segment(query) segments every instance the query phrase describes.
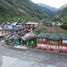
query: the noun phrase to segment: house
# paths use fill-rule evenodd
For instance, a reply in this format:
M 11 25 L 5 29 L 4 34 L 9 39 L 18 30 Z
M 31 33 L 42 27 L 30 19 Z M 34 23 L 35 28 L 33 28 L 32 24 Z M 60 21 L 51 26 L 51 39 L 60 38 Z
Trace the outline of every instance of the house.
M 4 36 L 9 32 L 6 32 L 5 27 L 2 25 L 0 25 L 0 36 Z
M 11 24 L 4 24 L 3 27 L 3 31 L 5 31 L 5 35 L 6 34 L 10 32 L 18 30 L 22 30 L 24 33 L 24 31 L 28 31 L 29 32 L 34 30 L 34 28 L 35 30 L 38 25 L 38 23 L 30 22 L 19 24 L 16 23 L 18 22 L 15 22 Z
M 52 26 L 59 26 L 59 27 L 63 25 L 63 23 L 58 21 L 56 22 L 52 22 Z
M 7 24 L 3 25 L 3 30 L 5 31 L 5 35 L 7 33 L 9 33 L 13 31 L 18 31 L 26 29 L 25 28 L 23 24 L 19 24 L 14 23 L 10 24 Z
M 22 44 L 27 46 L 30 47 L 31 46 L 35 47 L 37 42 L 36 41 L 36 36 L 33 32 L 29 32 L 31 33 L 28 33 L 21 37 L 22 41 Z
M 40 48 L 48 50 L 59 51 L 67 52 L 67 34 L 59 33 L 40 33 L 37 37 L 37 48 Z
M 31 31 L 33 31 L 35 28 L 36 30 L 36 28 L 38 25 L 38 23 L 32 22 L 28 22 L 26 23 L 25 24 L 26 30 Z

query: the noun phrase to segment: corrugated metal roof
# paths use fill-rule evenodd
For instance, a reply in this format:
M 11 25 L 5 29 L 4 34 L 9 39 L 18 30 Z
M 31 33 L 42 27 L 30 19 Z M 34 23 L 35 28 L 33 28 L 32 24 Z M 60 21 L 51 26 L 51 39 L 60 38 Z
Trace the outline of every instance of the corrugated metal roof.
M 40 33 L 39 37 L 40 36 L 41 37 L 48 38 L 49 37 L 49 33 Z
M 61 33 L 40 33 L 38 37 L 42 37 L 47 38 L 53 40 L 62 40 L 60 39 L 64 40 L 67 40 L 67 34 Z
M 60 40 L 60 39 L 56 33 L 50 33 L 48 38 L 51 40 Z
M 7 25 L 2 27 L 6 30 L 17 30 L 24 29 L 24 27 L 18 27 L 15 25 L 16 26 L 11 25 Z
M 25 40 L 25 41 L 30 39 L 36 36 L 35 34 L 30 32 L 30 33 L 25 34 L 22 38 L 21 36 L 21 39 Z
M 67 34 L 59 33 L 58 35 L 61 39 L 66 40 L 67 40 Z

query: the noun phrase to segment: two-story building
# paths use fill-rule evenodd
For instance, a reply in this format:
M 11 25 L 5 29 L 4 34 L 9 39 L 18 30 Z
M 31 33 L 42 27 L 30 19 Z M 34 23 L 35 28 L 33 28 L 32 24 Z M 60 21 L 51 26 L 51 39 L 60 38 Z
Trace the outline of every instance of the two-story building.
M 35 30 L 38 25 L 38 23 L 32 22 L 29 22 L 25 23 L 26 30 L 31 31 Z

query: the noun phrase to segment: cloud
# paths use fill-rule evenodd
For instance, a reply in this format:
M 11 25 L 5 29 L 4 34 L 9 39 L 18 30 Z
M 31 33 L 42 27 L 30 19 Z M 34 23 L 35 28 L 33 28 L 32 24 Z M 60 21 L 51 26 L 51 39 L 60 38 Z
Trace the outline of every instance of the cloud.
M 30 0 L 33 1 L 35 3 L 43 3 L 49 5 L 53 7 L 59 8 L 60 7 L 66 3 L 67 3 L 67 0 Z

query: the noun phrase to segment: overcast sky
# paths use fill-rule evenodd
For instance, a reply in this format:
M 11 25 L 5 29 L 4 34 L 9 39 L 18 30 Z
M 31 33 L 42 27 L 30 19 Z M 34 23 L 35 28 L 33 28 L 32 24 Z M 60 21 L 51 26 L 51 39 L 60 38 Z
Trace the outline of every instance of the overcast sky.
M 59 8 L 66 3 L 67 3 L 67 0 L 30 0 L 33 1 L 35 3 L 43 3 L 49 5 L 53 7 Z

